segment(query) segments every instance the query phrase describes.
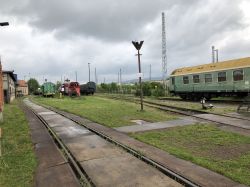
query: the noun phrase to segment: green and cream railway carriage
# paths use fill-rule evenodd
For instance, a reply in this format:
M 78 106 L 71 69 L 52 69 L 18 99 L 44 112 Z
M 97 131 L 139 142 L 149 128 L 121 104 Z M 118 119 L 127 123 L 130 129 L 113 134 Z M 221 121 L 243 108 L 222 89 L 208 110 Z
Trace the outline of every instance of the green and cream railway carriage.
M 171 93 L 175 95 L 179 95 L 183 99 L 188 99 L 197 100 L 203 97 L 209 99 L 213 97 L 224 96 L 241 96 L 243 97 L 248 95 L 250 88 L 250 57 L 245 58 L 226 61 L 208 64 L 190 67 L 180 68 L 173 71 L 170 77 L 169 89 Z

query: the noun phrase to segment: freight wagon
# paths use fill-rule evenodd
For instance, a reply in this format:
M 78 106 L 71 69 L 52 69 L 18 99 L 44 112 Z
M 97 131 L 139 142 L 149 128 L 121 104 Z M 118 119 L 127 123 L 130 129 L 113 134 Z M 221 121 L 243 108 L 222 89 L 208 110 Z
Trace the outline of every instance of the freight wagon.
M 169 89 L 171 94 L 177 95 L 184 99 L 198 100 L 204 97 L 209 100 L 213 97 L 224 96 L 235 96 L 244 97 L 248 95 L 250 88 L 250 57 L 245 58 L 226 61 L 208 64 L 190 67 L 180 68 L 173 71 L 170 77 Z
M 96 91 L 96 86 L 95 82 L 89 82 L 85 84 L 81 84 L 80 86 L 80 90 L 81 94 L 86 94 L 84 95 L 92 94 L 93 95 Z

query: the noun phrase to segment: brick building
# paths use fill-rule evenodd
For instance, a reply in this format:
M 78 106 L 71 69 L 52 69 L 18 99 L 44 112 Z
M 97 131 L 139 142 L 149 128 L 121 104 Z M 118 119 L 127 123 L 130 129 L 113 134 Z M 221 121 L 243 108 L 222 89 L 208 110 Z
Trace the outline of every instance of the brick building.
M 18 80 L 17 92 L 17 96 L 24 96 L 28 95 L 28 84 L 24 81 L 26 80 Z

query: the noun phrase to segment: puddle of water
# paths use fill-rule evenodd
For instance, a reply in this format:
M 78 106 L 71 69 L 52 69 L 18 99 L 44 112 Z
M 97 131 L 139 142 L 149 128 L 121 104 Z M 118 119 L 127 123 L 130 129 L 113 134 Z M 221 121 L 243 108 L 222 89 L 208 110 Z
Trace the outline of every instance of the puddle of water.
M 142 125 L 150 123 L 149 122 L 142 120 L 131 120 L 131 122 L 133 122 L 139 125 Z

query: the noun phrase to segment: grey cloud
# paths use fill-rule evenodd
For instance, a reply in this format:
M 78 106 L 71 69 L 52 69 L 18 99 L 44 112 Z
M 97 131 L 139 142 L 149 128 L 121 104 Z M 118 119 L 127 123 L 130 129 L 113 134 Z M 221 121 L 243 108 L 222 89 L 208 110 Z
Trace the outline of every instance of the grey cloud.
M 239 6 L 242 0 L 233 1 L 225 0 L 218 1 L 212 0 L 205 1 L 197 0 L 172 0 L 168 1 L 164 0 L 149 1 L 141 0 L 129 0 L 125 1 L 109 0 L 96 1 L 92 0 L 76 0 L 72 1 L 56 0 L 47 1 L 43 0 L 26 0 L 22 1 L 18 4 L 13 0 L 6 1 L 0 0 L 2 5 L 0 14 L 2 14 L 17 18 L 19 24 L 28 22 L 28 26 L 33 30 L 33 35 L 28 38 L 27 45 L 20 39 L 19 44 L 12 40 L 13 46 L 18 45 L 21 50 L 16 49 L 15 54 L 22 52 L 24 55 L 18 59 L 14 57 L 10 58 L 13 65 L 17 61 L 28 61 L 30 65 L 15 65 L 22 72 L 32 71 L 39 76 L 46 75 L 53 77 L 59 77 L 64 74 L 69 76 L 74 77 L 74 71 L 78 70 L 79 79 L 83 81 L 88 79 L 87 63 L 91 62 L 92 73 L 96 67 L 101 80 L 105 75 L 107 79 L 116 81 L 119 68 L 123 69 L 124 77 L 130 77 L 133 79 L 138 70 L 136 57 L 134 55 L 136 52 L 131 43 L 133 39 L 145 40 L 142 50 L 142 66 L 145 76 L 148 76 L 149 68 L 149 64 L 152 64 L 152 76 L 161 77 L 161 12 L 165 11 L 166 15 L 167 37 L 167 54 L 169 73 L 174 69 L 178 67 L 207 63 L 211 61 L 211 45 L 215 45 L 226 37 L 231 37 L 230 41 L 227 46 L 223 46 L 219 50 L 221 60 L 229 58 L 238 58 L 248 55 L 250 43 L 243 38 L 246 37 L 233 34 L 250 26 L 243 22 L 243 16 Z M 48 42 L 40 46 L 36 50 L 41 52 L 33 53 L 33 47 L 28 45 L 44 40 L 36 36 L 41 35 L 49 35 Z M 36 69 L 38 63 L 42 68 Z M 49 46 L 56 42 L 55 46 Z M 40 53 L 44 53 L 44 58 Z
M 82 36 L 93 37 L 107 41 L 114 41 L 135 39 L 139 37 L 138 35 L 142 27 L 147 23 L 151 21 L 163 10 L 169 9 L 173 4 L 172 2 L 178 2 L 182 4 L 187 1 L 168 1 L 160 0 L 156 1 L 132 0 L 123 1 L 111 0 L 104 0 L 100 1 L 86 0 L 65 1 L 57 0 L 46 1 L 42 0 L 29 1 L 24 8 L 22 5 L 21 8 L 14 6 L 10 12 L 14 15 L 25 16 L 30 19 L 29 23 L 33 26 L 45 31 L 55 31 L 61 38 L 73 35 L 78 35 Z

